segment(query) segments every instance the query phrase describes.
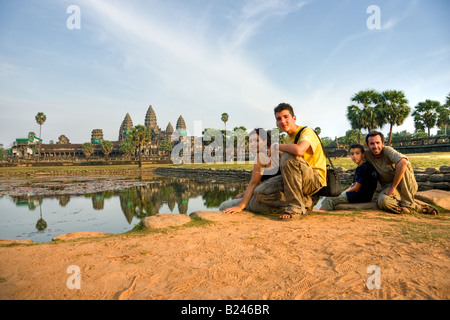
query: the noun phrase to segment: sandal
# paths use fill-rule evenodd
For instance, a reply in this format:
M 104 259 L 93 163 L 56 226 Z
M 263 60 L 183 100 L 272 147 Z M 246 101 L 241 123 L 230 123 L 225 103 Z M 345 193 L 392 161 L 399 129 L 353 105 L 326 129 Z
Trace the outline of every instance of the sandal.
M 304 214 L 299 214 L 293 213 L 286 211 L 283 211 L 279 217 L 279 220 L 290 220 L 299 219 L 305 217 L 309 214 L 309 212 Z M 282 216 L 289 216 L 291 217 L 282 218 Z
M 404 214 L 411 213 L 411 210 L 408 208 L 404 207 L 400 207 L 400 214 Z
M 434 215 L 438 215 L 438 210 L 431 206 L 423 206 L 422 210 L 422 214 Z

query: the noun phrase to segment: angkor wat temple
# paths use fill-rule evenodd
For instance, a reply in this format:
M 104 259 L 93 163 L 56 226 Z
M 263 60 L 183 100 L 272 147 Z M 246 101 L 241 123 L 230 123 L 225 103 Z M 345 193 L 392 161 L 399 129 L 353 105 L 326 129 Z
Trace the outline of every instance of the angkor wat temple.
M 11 158 L 16 159 L 31 159 L 39 157 L 40 160 L 73 160 L 86 158 L 82 149 L 83 143 L 71 143 L 65 135 L 60 135 L 56 144 L 41 144 L 39 148 L 39 139 L 17 139 L 11 149 L 10 154 Z M 158 125 L 156 114 L 150 104 L 145 117 L 144 125 L 151 130 L 151 141 L 143 148 L 142 155 L 145 157 L 155 159 L 170 158 L 170 151 L 161 150 L 160 146 L 161 142 L 165 140 L 171 140 L 171 136 L 174 131 L 173 125 L 169 122 L 164 131 Z M 119 147 L 134 127 L 133 122 L 128 112 L 119 128 L 118 141 L 111 141 L 113 145 L 113 151 L 107 156 L 113 158 L 122 156 Z M 101 144 L 103 141 L 103 129 L 93 129 L 90 142 L 94 145 L 94 152 L 90 158 L 101 158 L 105 157 L 101 149 Z M 186 123 L 181 115 L 177 121 L 175 130 L 182 129 L 186 130 Z

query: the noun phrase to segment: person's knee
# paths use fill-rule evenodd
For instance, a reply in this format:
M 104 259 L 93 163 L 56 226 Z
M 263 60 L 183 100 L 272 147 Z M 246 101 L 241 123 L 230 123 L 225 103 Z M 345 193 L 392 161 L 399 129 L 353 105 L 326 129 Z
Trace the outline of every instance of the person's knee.
M 389 196 L 382 191 L 378 196 L 377 201 L 377 205 L 381 210 L 388 211 L 396 212 L 395 208 L 397 207 L 397 204 L 395 199 Z
M 239 205 L 241 199 L 233 199 L 221 203 L 218 210 L 221 211 L 222 211 L 229 208 Z
M 389 210 L 390 206 L 389 207 L 390 200 L 388 195 L 384 194 L 384 192 L 382 192 L 378 195 L 377 200 L 377 205 L 380 209 L 385 210 Z
M 292 165 L 294 165 L 295 162 L 297 162 L 297 157 L 289 153 L 285 152 L 284 152 L 281 157 L 280 160 L 280 168 L 283 173 L 283 171 L 284 169 Z
M 276 193 L 282 190 L 283 190 L 283 180 L 281 175 L 274 177 L 264 182 L 259 184 L 254 190 L 254 196 L 257 197 Z
M 330 211 L 334 210 L 334 206 L 330 198 L 326 197 L 328 198 L 323 199 L 322 203 L 321 204 L 324 209 L 328 211 Z

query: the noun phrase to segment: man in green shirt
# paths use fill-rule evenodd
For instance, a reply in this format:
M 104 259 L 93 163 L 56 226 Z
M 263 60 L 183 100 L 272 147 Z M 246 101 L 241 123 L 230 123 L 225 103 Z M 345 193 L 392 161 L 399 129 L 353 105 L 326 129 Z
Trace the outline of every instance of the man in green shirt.
M 367 161 L 372 164 L 377 172 L 379 181 L 382 189 L 379 194 L 377 200 L 377 204 L 380 209 L 396 213 L 410 212 L 412 211 L 420 213 L 433 214 L 437 214 L 437 210 L 430 206 L 422 205 L 415 201 L 414 195 L 418 192 L 418 187 L 412 167 L 406 156 L 400 153 L 391 147 L 384 145 L 384 137 L 382 133 L 377 131 L 370 131 L 366 137 L 366 143 L 370 151 L 366 152 Z

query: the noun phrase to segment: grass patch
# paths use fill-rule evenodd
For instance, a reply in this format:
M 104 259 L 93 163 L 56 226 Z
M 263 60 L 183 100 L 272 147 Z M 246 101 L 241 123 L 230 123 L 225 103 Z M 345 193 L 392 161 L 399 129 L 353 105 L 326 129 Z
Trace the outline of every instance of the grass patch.
M 425 168 L 432 167 L 438 167 L 446 165 L 450 162 L 450 152 L 430 152 L 432 153 L 416 154 L 406 154 L 413 167 L 421 167 Z M 334 167 L 342 167 L 348 169 L 356 168 L 356 166 L 350 158 L 351 157 L 345 157 L 341 158 L 333 158 L 332 160 Z
M 402 237 L 406 241 L 411 241 L 420 243 L 423 242 L 436 242 L 442 244 L 440 245 L 448 246 L 450 238 L 450 228 L 446 225 L 435 224 L 431 224 L 420 222 L 405 221 L 400 227 Z
M 38 173 L 42 174 L 57 173 L 70 173 L 75 174 L 95 172 L 99 171 L 104 172 L 122 170 L 139 170 L 138 165 L 75 165 L 73 166 L 63 166 L 15 167 L 0 167 L 0 174 L 12 175 L 21 174 L 34 174 Z M 183 164 L 179 165 L 171 164 L 143 164 L 142 171 L 150 171 L 158 167 L 171 167 L 191 169 L 205 169 L 228 170 L 252 170 L 254 164 L 246 162 L 245 164 L 239 164 L 235 163 L 229 164 L 224 163 L 218 164 L 215 163 L 211 164 L 201 163 L 203 164 Z M 429 152 L 431 153 L 410 154 L 406 154 L 413 167 L 438 167 L 449 164 L 450 158 L 450 152 Z M 348 169 L 357 168 L 348 155 L 347 157 L 332 159 L 334 166 Z
M 141 221 L 133 227 L 133 229 L 123 234 L 128 235 L 138 235 L 136 236 L 157 233 L 166 233 L 170 230 L 177 230 L 182 228 L 201 227 L 206 227 L 211 225 L 215 223 L 214 222 L 205 220 L 197 217 L 191 217 L 191 221 L 181 226 L 170 227 L 166 228 L 158 229 L 149 229 L 145 228 Z
M 450 221 L 450 217 L 446 214 L 434 216 L 412 212 L 407 214 L 399 215 L 381 212 L 376 215 L 367 218 L 379 220 L 390 223 L 382 230 L 382 235 L 395 237 L 402 241 L 407 242 L 423 243 L 424 242 L 435 242 L 447 247 L 449 245 L 450 235 L 450 230 L 448 222 Z

